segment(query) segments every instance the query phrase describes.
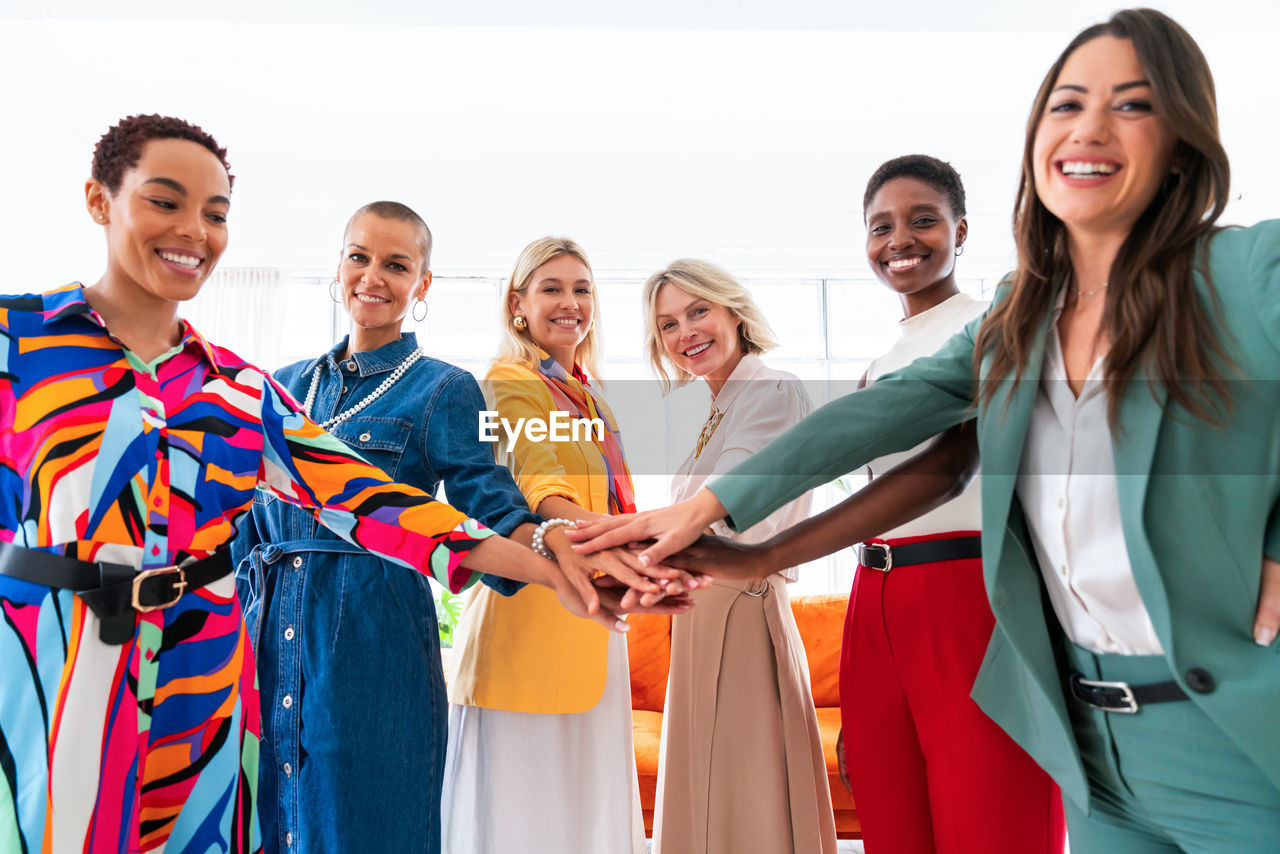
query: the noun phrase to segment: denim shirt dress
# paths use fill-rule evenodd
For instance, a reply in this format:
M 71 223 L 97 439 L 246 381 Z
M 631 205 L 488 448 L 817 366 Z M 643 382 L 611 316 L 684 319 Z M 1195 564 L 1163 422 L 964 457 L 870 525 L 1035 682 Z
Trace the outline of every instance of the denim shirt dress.
M 432 592 L 424 575 L 384 561 L 338 538 L 294 505 L 259 491 L 234 547 L 237 588 L 257 655 L 262 713 L 259 808 L 265 851 L 440 851 L 439 809 L 447 734 L 447 705 Z M 476 380 L 461 368 L 423 356 L 373 403 L 329 431 L 395 479 L 436 495 L 442 481 L 450 504 L 503 535 L 540 518 L 530 512 L 509 471 L 495 462 L 492 446 L 478 441 L 478 412 L 486 407 Z M 411 332 L 397 341 L 339 362 L 346 338 L 320 359 L 294 363 L 275 376 L 302 403 L 318 365 L 321 373 L 311 415 L 320 423 L 364 399 L 419 345 Z M 482 581 L 508 596 L 522 585 L 487 575 Z

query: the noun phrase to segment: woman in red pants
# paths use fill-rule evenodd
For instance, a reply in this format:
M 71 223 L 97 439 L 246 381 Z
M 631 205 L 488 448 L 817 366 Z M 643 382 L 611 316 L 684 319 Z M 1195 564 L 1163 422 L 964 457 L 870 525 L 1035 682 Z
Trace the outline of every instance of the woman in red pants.
M 843 731 L 851 785 L 869 851 L 918 852 L 981 850 L 1017 854 L 1062 851 L 1064 830 L 1060 795 L 1047 774 L 976 706 L 969 694 L 995 625 L 983 584 L 980 545 L 981 511 L 977 484 L 971 483 L 954 497 L 859 547 L 859 563 L 846 622 L 840 680 Z M 920 154 L 888 160 L 871 176 L 864 197 L 868 259 L 875 276 L 899 295 L 904 311 L 899 341 L 869 366 L 864 385 L 932 353 L 986 309 L 986 304 L 958 291 L 954 265 L 967 237 L 965 194 L 959 175 L 948 163 Z M 867 467 L 878 478 L 914 454 L 910 451 L 877 459 Z M 968 443 L 968 436 L 944 436 L 943 442 Z
M 754 547 L 707 538 L 666 562 L 704 570 L 724 564 L 753 575 L 811 560 L 863 540 L 844 633 L 840 680 L 843 736 L 851 785 L 868 853 L 900 854 L 980 851 L 998 854 L 1057 854 L 1063 850 L 1065 829 L 1060 794 L 1048 775 L 976 705 L 969 694 L 995 625 L 983 584 L 979 539 L 981 520 L 977 483 L 970 483 L 978 461 L 972 430 L 959 426 L 912 450 L 884 457 L 869 464 L 872 482 L 845 502 Z M 954 266 L 967 238 L 964 188 L 951 164 L 920 154 L 888 160 L 871 176 L 864 198 L 868 260 L 877 277 L 900 296 L 904 314 L 899 342 L 870 365 L 861 386 L 933 352 L 986 309 L 986 304 L 958 291 Z

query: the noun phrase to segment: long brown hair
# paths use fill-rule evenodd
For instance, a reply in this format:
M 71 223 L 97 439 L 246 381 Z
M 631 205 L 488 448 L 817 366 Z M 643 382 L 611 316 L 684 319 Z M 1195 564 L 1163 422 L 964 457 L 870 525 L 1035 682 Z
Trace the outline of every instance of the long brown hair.
M 1103 35 L 1130 40 L 1153 91 L 1156 106 L 1178 139 L 1174 157 L 1180 171 L 1169 176 L 1127 236 L 1111 267 L 1101 330 L 1111 343 L 1103 368 L 1108 381 L 1108 414 L 1113 428 L 1118 422 L 1118 409 L 1128 380 L 1143 365 L 1152 379 L 1165 382 L 1171 399 L 1194 416 L 1218 424 L 1231 407 L 1224 372 L 1233 365 L 1212 321 L 1219 307 L 1207 267 L 1207 241 L 1227 203 L 1230 165 L 1219 138 L 1214 84 L 1208 64 L 1192 37 L 1172 19 L 1153 9 L 1129 9 L 1078 34 L 1053 64 L 1039 88 L 1029 118 L 1013 222 L 1019 258 L 1008 296 L 993 307 L 978 333 L 975 349 L 975 374 L 988 351 L 993 357 L 978 400 L 989 406 L 1001 381 L 1011 373 L 1020 377 L 1027 365 L 1032 341 L 1071 269 L 1065 225 L 1039 200 L 1034 181 L 1033 147 L 1038 126 L 1055 83 L 1068 57 L 1080 46 Z M 1207 307 L 1197 295 L 1192 272 L 1198 270 L 1206 278 L 1213 303 Z

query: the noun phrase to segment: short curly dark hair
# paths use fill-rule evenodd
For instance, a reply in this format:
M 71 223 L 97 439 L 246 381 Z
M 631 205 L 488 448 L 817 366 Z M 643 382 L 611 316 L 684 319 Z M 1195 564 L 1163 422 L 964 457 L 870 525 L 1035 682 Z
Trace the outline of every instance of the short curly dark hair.
M 912 154 L 891 159 L 880 165 L 868 181 L 863 200 L 864 219 L 874 197 L 888 181 L 903 177 L 916 179 L 932 187 L 947 199 L 953 215 L 958 219 L 966 215 L 965 190 L 959 174 L 951 164 L 928 155 Z
M 91 175 L 113 195 L 119 191 L 124 175 L 138 164 L 146 142 L 157 139 L 184 139 L 198 143 L 214 154 L 227 171 L 229 185 L 235 183 L 226 156 L 226 149 L 221 147 L 214 138 L 200 127 L 179 118 L 150 114 L 128 116 L 106 131 L 96 145 L 93 156 Z

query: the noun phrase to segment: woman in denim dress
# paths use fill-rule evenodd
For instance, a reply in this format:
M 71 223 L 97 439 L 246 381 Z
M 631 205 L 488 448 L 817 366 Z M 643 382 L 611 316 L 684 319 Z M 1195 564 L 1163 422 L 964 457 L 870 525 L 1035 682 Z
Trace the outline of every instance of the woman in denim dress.
M 258 654 L 263 723 L 259 805 L 266 850 L 440 851 L 439 810 L 446 739 L 447 709 L 433 596 L 425 577 L 351 546 L 291 505 L 260 493 L 237 544 L 237 583 Z M 374 202 L 358 210 L 348 224 L 337 278 L 330 293 L 350 314 L 352 333 L 319 358 L 288 365 L 275 376 L 331 432 L 390 475 L 434 494 L 443 481 L 451 503 L 503 535 L 528 544 L 539 517 L 531 513 L 507 469 L 496 464 L 490 446 L 479 442 L 476 414 L 486 407 L 476 381 L 465 370 L 421 354 L 414 332 L 400 332 L 406 315 L 424 316 L 431 234 L 417 213 L 396 202 Z M 546 544 L 561 561 L 583 562 L 568 550 L 563 531 L 547 531 Z M 484 582 L 508 596 L 522 585 L 485 575 Z

